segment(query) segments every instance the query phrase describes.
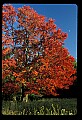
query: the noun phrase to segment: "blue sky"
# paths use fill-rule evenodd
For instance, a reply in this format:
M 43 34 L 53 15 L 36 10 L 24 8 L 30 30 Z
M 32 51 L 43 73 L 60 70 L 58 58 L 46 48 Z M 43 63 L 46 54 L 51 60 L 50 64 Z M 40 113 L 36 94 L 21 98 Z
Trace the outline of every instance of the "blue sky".
M 65 41 L 65 46 L 73 57 L 77 59 L 77 20 L 78 8 L 76 4 L 11 4 L 16 8 L 18 8 L 23 6 L 25 5 L 29 6 L 28 5 L 33 8 L 33 9 L 37 11 L 38 14 L 41 14 L 47 17 L 47 18 L 51 18 L 55 19 L 55 23 L 57 26 L 57 27 L 62 29 L 62 31 L 68 33 L 68 37 Z

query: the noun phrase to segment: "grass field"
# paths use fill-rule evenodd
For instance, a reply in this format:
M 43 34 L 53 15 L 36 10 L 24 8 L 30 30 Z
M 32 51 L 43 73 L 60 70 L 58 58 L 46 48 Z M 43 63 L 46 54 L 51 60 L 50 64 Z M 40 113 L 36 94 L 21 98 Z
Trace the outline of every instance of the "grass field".
M 69 98 L 71 99 L 64 98 L 60 99 L 62 98 L 44 98 L 40 100 L 28 101 L 29 102 L 21 101 L 23 102 L 12 101 L 2 101 L 2 114 L 5 115 L 76 115 L 77 113 L 77 99 L 75 98 Z

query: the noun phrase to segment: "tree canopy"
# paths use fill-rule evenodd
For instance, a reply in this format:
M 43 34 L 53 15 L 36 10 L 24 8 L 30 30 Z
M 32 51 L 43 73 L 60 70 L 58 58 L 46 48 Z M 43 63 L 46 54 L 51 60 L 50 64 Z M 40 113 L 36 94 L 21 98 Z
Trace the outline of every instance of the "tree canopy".
M 76 72 L 75 63 L 74 65 L 75 60 L 73 56 L 71 56 L 68 50 L 64 46 L 64 40 L 68 37 L 67 33 L 63 33 L 61 29 L 57 29 L 56 24 L 53 23 L 56 21 L 51 18 L 47 19 L 44 15 L 40 15 L 33 9 L 29 6 L 24 6 L 21 8 L 16 9 L 11 5 L 7 5 L 7 4 L 2 6 L 2 89 L 3 93 L 8 94 L 12 93 L 13 94 L 18 93 L 16 92 L 20 91 L 21 85 L 25 86 L 25 94 L 30 94 L 35 93 L 33 94 L 51 95 L 56 96 L 58 95 L 56 89 L 60 88 L 61 89 L 69 89 L 69 86 L 73 84 L 73 83 L 76 79 Z

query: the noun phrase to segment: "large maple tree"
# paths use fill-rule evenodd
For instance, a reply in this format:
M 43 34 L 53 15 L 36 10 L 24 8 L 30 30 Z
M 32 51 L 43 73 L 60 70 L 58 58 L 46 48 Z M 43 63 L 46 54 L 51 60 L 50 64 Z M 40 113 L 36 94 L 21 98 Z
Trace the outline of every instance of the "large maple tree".
M 72 85 L 75 79 L 76 79 L 75 72 L 76 74 L 76 69 L 74 68 L 74 64 L 75 60 L 73 56 L 71 56 L 67 49 L 64 46 L 64 41 L 67 37 L 67 33 L 63 33 L 61 29 L 57 29 L 56 25 L 53 23 L 55 22 L 52 18 L 48 19 L 44 16 L 43 15 L 39 15 L 34 9 L 30 8 L 30 6 L 24 6 L 15 10 L 13 6 L 11 5 L 3 5 L 2 16 L 2 74 L 3 84 L 2 88 L 3 92 L 7 92 L 6 91 L 5 87 L 12 88 L 12 85 L 7 85 L 12 82 L 14 88 L 15 92 L 17 92 L 21 86 L 21 85 L 26 87 L 25 90 L 25 94 L 30 94 L 35 93 L 33 94 L 51 95 L 55 96 L 58 95 L 56 89 L 60 88 L 63 89 L 68 89 L 70 85 Z M 9 89 L 9 93 L 13 90 Z

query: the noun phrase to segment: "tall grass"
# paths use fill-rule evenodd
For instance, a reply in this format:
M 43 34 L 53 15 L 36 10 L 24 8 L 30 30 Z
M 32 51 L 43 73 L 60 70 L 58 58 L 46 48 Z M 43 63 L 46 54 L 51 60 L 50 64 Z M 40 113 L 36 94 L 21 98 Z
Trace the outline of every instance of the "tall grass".
M 26 101 L 21 102 L 13 101 L 3 101 L 2 104 L 2 114 L 5 115 L 76 115 L 77 113 L 77 103 L 76 99 L 61 99 L 57 98 L 59 99 L 44 99 L 36 101 L 30 102 L 32 101 L 24 102 Z

